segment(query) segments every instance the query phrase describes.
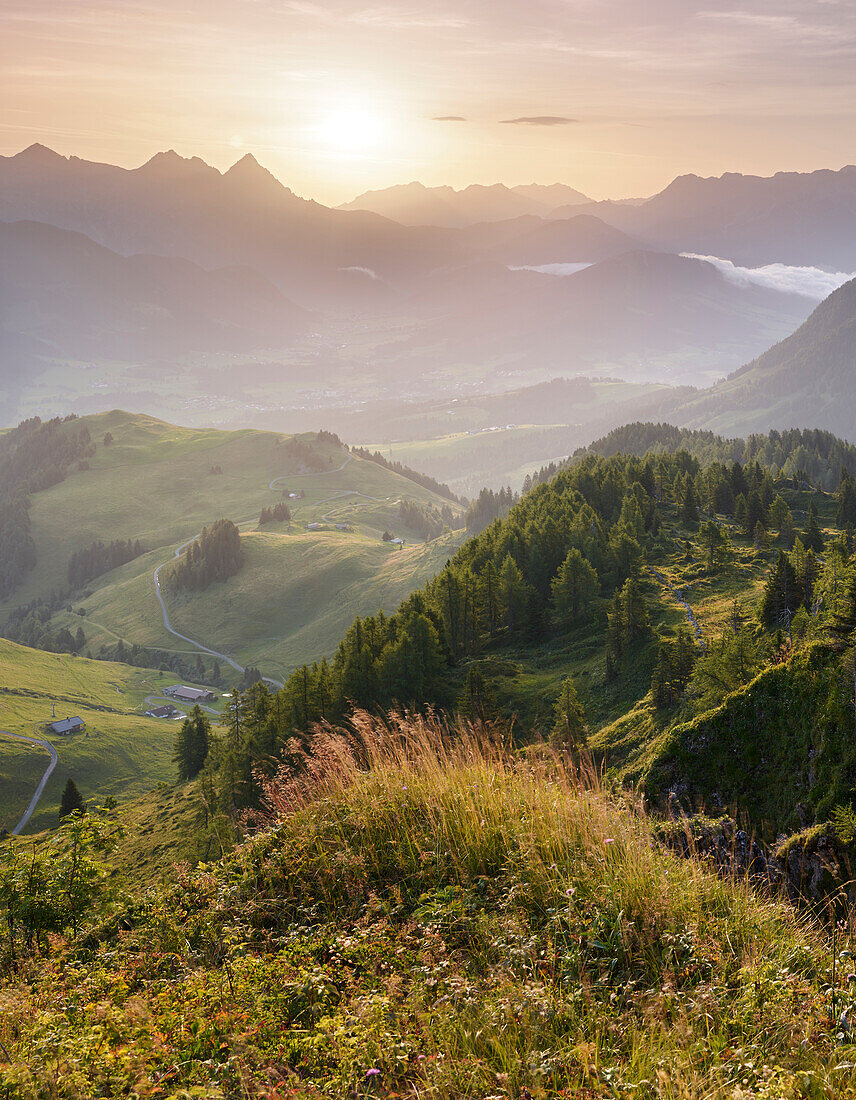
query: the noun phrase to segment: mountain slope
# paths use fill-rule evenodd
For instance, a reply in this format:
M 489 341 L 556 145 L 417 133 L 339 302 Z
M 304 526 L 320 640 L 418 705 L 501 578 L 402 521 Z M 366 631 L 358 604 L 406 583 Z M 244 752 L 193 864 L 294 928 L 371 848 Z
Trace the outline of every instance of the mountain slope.
M 0 223 L 0 325 L 11 340 L 27 341 L 45 357 L 83 359 L 98 356 L 128 361 L 180 356 L 190 351 L 230 351 L 283 346 L 308 327 L 309 315 L 286 299 L 269 281 L 247 267 L 209 271 L 181 258 L 146 255 L 123 256 L 96 244 L 83 235 L 40 222 Z M 0 374 L 10 371 L 16 350 L 7 347 L 4 339 Z
M 761 431 L 771 427 L 814 426 L 825 428 L 849 438 L 854 436 L 852 410 L 856 401 L 856 280 L 851 280 L 825 299 L 797 331 L 717 384 L 676 408 L 674 414 L 682 424 L 731 431 Z
M 58 751 L 59 762 L 50 779 L 27 831 L 55 827 L 61 791 L 70 776 L 86 798 L 113 796 L 122 800 L 140 796 L 173 775 L 173 743 L 176 730 L 173 723 L 145 718 L 145 697 L 176 681 L 174 675 L 112 662 L 90 661 L 80 657 L 41 652 L 0 639 L 0 673 L 4 688 L 2 713 L 0 717 L 0 828 L 13 828 L 28 802 L 49 758 L 43 749 L 4 736 L 2 732 L 49 739 Z M 55 737 L 43 731 L 55 709 L 57 718 L 80 715 L 87 727 L 84 733 Z
M 69 1050 L 77 1097 L 157 1093 L 167 1075 L 172 1096 L 436 1097 L 569 1097 L 681 1095 L 685 1097 L 848 1097 L 856 1079 L 853 1061 L 841 1048 L 829 995 L 835 972 L 835 939 L 780 901 L 770 901 L 699 861 L 678 859 L 663 847 L 657 823 L 615 797 L 586 789 L 557 762 L 524 766 L 492 742 L 482 745 L 471 735 L 456 749 L 434 724 L 399 722 L 392 735 L 363 716 L 360 728 L 370 761 L 355 761 L 353 744 L 339 731 L 289 791 L 283 775 L 272 825 L 220 863 L 178 868 L 179 883 L 139 896 L 139 882 L 127 882 L 110 917 L 96 893 L 78 943 L 53 937 L 51 957 L 27 958 L 27 980 L 4 978 L 0 1091 L 24 1100 L 44 1097 L 54 1085 L 56 1049 Z
M 492 255 L 506 264 L 533 265 L 580 262 L 593 263 L 639 249 L 639 242 L 593 215 L 578 215 L 564 219 L 541 222 L 512 240 L 491 249 Z
M 426 509 L 451 509 L 452 527 L 461 507 L 400 474 L 347 452 L 335 437 L 310 434 L 294 438 L 251 430 L 232 432 L 180 428 L 149 417 L 116 411 L 80 419 L 96 443 L 94 454 L 60 483 L 32 495 L 28 522 L 36 553 L 36 565 L 0 607 L 8 631 L 14 607 L 40 601 L 51 609 L 50 631 L 83 628 L 90 652 L 122 643 L 194 655 L 201 645 L 227 654 L 241 664 L 258 664 L 266 674 L 280 678 L 284 669 L 328 650 L 355 615 L 392 607 L 439 569 L 460 538 L 424 545 L 400 518 L 400 500 L 409 500 Z M 155 593 L 153 571 L 171 562 L 175 549 L 223 516 L 239 524 L 245 535 L 245 564 L 238 574 L 199 593 L 173 593 L 164 574 L 162 589 L 173 629 L 197 642 L 169 633 Z M 140 541 L 140 554 L 72 590 L 68 573 L 70 556 L 94 543 Z M 294 523 L 259 526 L 260 511 L 281 501 L 286 489 L 303 495 L 289 501 Z M 400 549 L 380 540 L 385 528 L 406 539 Z M 351 530 L 307 531 L 311 522 L 347 525 Z M 28 642 L 34 625 L 23 624 L 17 636 Z

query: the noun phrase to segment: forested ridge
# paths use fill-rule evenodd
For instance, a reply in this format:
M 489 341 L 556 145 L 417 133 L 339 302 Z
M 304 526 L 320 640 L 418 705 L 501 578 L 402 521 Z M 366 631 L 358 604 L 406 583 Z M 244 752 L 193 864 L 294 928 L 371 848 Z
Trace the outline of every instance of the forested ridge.
M 823 637 L 841 606 L 854 565 L 850 514 L 856 511 L 856 491 L 845 467 L 835 472 L 832 464 L 853 458 L 852 448 L 820 432 L 753 437 L 750 454 L 775 457 L 772 470 L 756 457 L 742 463 L 731 458 L 740 445 L 708 436 L 696 441 L 718 458 L 706 461 L 683 449 L 667 451 L 687 438 L 671 429 L 634 426 L 632 435 L 658 449 L 640 455 L 587 453 L 529 492 L 460 548 L 434 580 L 411 596 L 391 615 L 381 612 L 354 621 L 330 659 L 297 669 L 275 696 L 260 682 L 243 695 L 233 713 L 231 731 L 203 770 L 213 805 L 251 806 L 258 796 L 258 762 L 276 757 L 293 738 L 303 741 L 314 722 L 343 721 L 354 706 L 381 711 L 394 706 L 455 710 L 475 720 L 517 716 L 526 737 L 536 730 L 579 748 L 590 736 L 607 765 L 643 769 L 641 735 L 635 734 L 635 749 L 616 754 L 602 731 L 641 700 L 651 709 L 646 720 L 651 738 L 718 705 L 728 694 L 745 689 L 764 668 L 783 663 Z M 719 633 L 701 639 L 676 603 L 666 578 L 720 592 Z M 831 495 L 807 480 L 810 470 L 821 485 L 838 478 L 839 488 Z
M 597 454 L 607 458 L 620 453 L 639 456 L 649 453 L 673 453 L 682 449 L 704 464 L 719 462 L 744 464 L 757 461 L 774 476 L 796 477 L 828 490 L 836 489 L 842 468 L 856 476 L 856 447 L 827 431 L 818 429 L 790 429 L 750 435 L 746 438 L 725 439 L 707 430 L 680 428 L 667 424 L 648 422 L 635 422 L 615 429 L 586 447 L 578 449 L 565 463 L 550 464 L 525 480 L 524 491 L 552 478 L 561 469 L 588 454 Z

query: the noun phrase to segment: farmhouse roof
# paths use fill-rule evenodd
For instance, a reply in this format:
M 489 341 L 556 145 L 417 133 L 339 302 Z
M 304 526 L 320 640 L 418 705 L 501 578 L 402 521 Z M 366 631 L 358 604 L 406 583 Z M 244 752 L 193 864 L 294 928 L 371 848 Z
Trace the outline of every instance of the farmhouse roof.
M 83 720 L 79 717 L 67 717 L 66 719 L 54 722 L 50 725 L 50 729 L 55 733 L 60 734 L 68 733 L 83 727 Z

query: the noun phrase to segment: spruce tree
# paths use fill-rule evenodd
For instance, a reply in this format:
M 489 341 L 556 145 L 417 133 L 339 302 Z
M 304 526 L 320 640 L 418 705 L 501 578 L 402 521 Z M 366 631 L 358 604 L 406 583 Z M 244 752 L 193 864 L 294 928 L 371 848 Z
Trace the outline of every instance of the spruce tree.
M 570 752 L 584 747 L 587 742 L 587 730 L 584 711 L 572 678 L 568 676 L 563 682 L 560 693 L 554 705 L 554 709 L 556 720 L 552 730 L 552 739 L 554 743 Z
M 558 616 L 575 621 L 587 611 L 599 588 L 599 583 L 596 571 L 575 547 L 572 546 L 551 585 L 553 605 Z
M 82 813 L 86 813 L 86 804 L 79 790 L 73 780 L 69 777 L 62 794 L 59 812 L 59 817 L 60 823 L 66 817 L 76 811 Z
M 527 590 L 521 571 L 510 554 L 506 554 L 499 575 L 500 605 L 504 623 L 509 632 L 513 632 L 521 626 L 525 619 L 527 602 Z
M 197 704 L 193 709 L 189 717 L 184 720 L 177 734 L 173 759 L 177 766 L 179 781 L 186 781 L 195 778 L 201 771 L 209 754 L 211 735 L 211 722 Z
M 699 540 L 707 557 L 708 570 L 712 572 L 726 561 L 730 550 L 729 540 L 726 534 L 716 521 L 708 520 L 699 528 Z
M 799 586 L 794 568 L 786 554 L 780 551 L 766 583 L 759 610 L 759 617 L 768 630 L 783 626 L 789 628 L 791 618 L 803 601 L 803 595 Z
M 813 501 L 810 505 L 805 533 L 802 540 L 807 549 L 812 550 L 817 553 L 822 553 L 824 548 L 824 541 L 822 533 L 818 523 L 816 510 Z
M 698 504 L 698 499 L 692 475 L 688 474 L 685 483 L 681 507 L 681 513 L 683 522 L 688 525 L 697 523 L 699 519 Z
M 625 634 L 625 644 L 629 644 L 647 633 L 650 623 L 646 602 L 636 577 L 631 577 L 625 584 L 621 594 Z

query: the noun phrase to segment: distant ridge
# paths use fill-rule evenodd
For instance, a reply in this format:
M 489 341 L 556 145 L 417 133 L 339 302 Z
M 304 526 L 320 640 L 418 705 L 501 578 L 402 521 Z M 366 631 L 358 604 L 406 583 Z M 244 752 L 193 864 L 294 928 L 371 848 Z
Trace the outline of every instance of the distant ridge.
M 417 226 L 463 227 L 481 222 L 500 221 L 527 215 L 546 217 L 558 206 L 570 207 L 591 202 L 584 194 L 564 184 L 544 185 L 533 184 L 508 187 L 502 184 L 488 185 L 473 184 L 458 191 L 448 186 L 428 187 L 416 181 L 410 183 L 365 193 L 339 208 L 343 210 L 365 210 L 387 217 L 406 225 Z

